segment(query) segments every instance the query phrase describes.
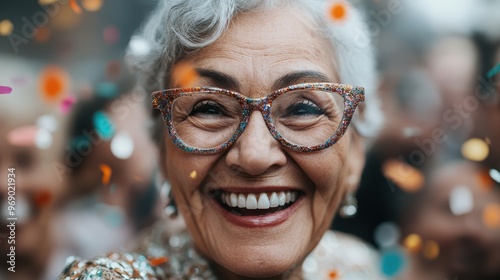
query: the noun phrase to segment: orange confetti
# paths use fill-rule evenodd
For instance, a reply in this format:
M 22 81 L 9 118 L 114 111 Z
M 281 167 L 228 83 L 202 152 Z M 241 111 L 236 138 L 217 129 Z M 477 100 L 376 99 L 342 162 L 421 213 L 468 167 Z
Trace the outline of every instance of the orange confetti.
M 35 35 L 35 40 L 38 42 L 43 43 L 48 41 L 50 37 L 50 29 L 43 27 L 41 27 L 37 29 Z
M 82 2 L 82 6 L 88 11 L 94 12 L 99 10 L 100 9 L 101 9 L 103 3 L 102 0 L 83 0 Z
M 330 270 L 329 275 L 329 279 L 331 280 L 338 279 L 338 274 L 336 270 Z
M 49 203 L 52 199 L 52 194 L 51 192 L 47 190 L 44 190 L 37 193 L 34 198 L 34 202 L 37 208 L 41 208 Z
M 330 9 L 330 17 L 335 21 L 340 21 L 345 20 L 345 19 L 347 15 L 347 8 L 346 4 L 338 2 L 334 4 L 333 4 Z
M 419 235 L 415 234 L 411 234 L 407 236 L 404 241 L 404 245 L 406 249 L 413 253 L 415 253 L 421 250 L 422 246 L 422 239 Z
M 425 179 L 421 171 L 401 161 L 392 159 L 385 162 L 382 167 L 383 172 L 384 176 L 394 182 L 399 187 L 404 190 L 408 192 L 415 192 L 421 189 L 424 184 Z
M 149 264 L 154 267 L 165 263 L 169 261 L 169 258 L 167 257 L 159 257 L 155 258 L 149 259 Z
M 423 255 L 426 259 L 431 260 L 436 259 L 438 256 L 440 251 L 438 243 L 434 241 L 430 240 L 426 242 L 423 248 Z
M 49 66 L 42 71 L 40 78 L 40 89 L 43 96 L 47 101 L 57 101 L 66 90 L 67 90 L 69 82 L 69 78 L 67 74 L 63 69 L 56 66 Z
M 182 87 L 191 87 L 198 78 L 199 76 L 197 72 L 193 67 L 191 64 L 184 62 L 180 62 L 173 67 L 172 74 L 172 82 L 173 80 L 175 86 Z
M 477 176 L 478 184 L 479 185 L 481 190 L 490 191 L 492 190 L 495 183 L 491 177 L 488 170 L 481 170 L 478 174 Z
M 82 11 L 80 7 L 78 5 L 76 1 L 77 0 L 70 0 L 70 6 L 73 11 L 78 14 L 80 14 Z
M 496 204 L 489 204 L 484 208 L 482 218 L 483 216 L 483 221 L 486 226 L 487 227 L 491 229 L 500 228 L 500 205 Z
M 109 184 L 109 183 L 111 176 L 112 171 L 110 166 L 106 164 L 101 164 L 100 167 L 100 169 L 103 174 L 102 179 L 102 183 L 106 185 Z

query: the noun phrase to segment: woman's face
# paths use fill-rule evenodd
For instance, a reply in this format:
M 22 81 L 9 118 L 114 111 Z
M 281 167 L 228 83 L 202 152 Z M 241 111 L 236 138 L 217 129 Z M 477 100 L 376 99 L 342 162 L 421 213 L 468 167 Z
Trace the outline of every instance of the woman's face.
M 359 177 L 363 160 L 362 145 L 350 128 L 340 141 L 328 149 L 311 153 L 294 152 L 281 146 L 271 135 L 260 112 L 254 111 L 245 130 L 236 143 L 224 152 L 208 155 L 191 154 L 178 149 L 166 135 L 165 174 L 172 185 L 177 205 L 185 219 L 199 251 L 222 267 L 236 274 L 253 277 L 261 277 L 278 275 L 298 264 L 315 246 L 329 226 L 335 211 L 349 188 L 346 178 L 351 175 Z M 194 86 L 215 86 L 236 91 L 248 97 L 256 98 L 265 96 L 278 88 L 302 82 L 340 82 L 334 59 L 333 50 L 324 37 L 320 36 L 305 15 L 294 9 L 284 9 L 275 11 L 239 15 L 219 40 L 185 60 L 197 69 L 203 69 Z M 297 200 L 280 210 L 247 210 L 235 207 L 236 215 L 223 206 L 215 192 L 226 195 L 235 194 L 239 201 L 242 196 L 248 201 L 253 194 L 258 201 L 260 193 L 267 193 L 270 197 L 281 192 L 295 194 Z M 349 180 L 352 185 L 357 180 Z

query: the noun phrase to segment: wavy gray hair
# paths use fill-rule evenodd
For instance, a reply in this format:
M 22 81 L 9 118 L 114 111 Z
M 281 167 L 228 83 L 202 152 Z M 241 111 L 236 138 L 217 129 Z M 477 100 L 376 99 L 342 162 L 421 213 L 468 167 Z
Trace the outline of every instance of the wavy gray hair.
M 156 8 L 136 35 L 132 36 L 125 58 L 134 71 L 139 72 L 139 85 L 149 91 L 164 89 L 173 64 L 200 49 L 211 44 L 219 38 L 228 27 L 233 17 L 240 13 L 263 10 L 267 10 L 285 6 L 297 7 L 306 12 L 314 21 L 317 30 L 323 35 L 329 39 L 334 49 L 340 77 L 342 83 L 365 87 L 366 99 L 363 121 L 359 117 L 354 120 L 355 126 L 363 136 L 374 136 L 378 131 L 383 121 L 378 99 L 376 95 L 377 91 L 375 61 L 368 28 L 361 14 L 357 9 L 345 2 L 349 6 L 348 15 L 344 21 L 337 23 L 329 19 L 328 11 L 330 4 L 328 0 L 206 0 L 202 1 L 194 0 L 161 0 Z

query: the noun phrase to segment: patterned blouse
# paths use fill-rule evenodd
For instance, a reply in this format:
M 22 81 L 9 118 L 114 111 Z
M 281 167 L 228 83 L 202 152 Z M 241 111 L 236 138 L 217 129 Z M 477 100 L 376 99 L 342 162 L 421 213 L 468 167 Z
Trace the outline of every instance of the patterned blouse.
M 145 241 L 137 253 L 121 253 L 115 252 L 88 260 L 84 260 L 74 257 L 68 257 L 65 267 L 58 280 L 115 279 L 146 280 L 159 279 L 217 279 L 206 260 L 199 256 L 194 249 L 190 235 L 186 232 L 174 234 L 165 234 L 165 231 L 156 229 Z M 366 279 L 373 280 L 384 279 L 379 271 L 379 256 L 374 250 L 358 240 L 348 235 L 331 231 L 327 231 L 317 246 L 303 262 L 301 269 L 297 269 L 294 273 L 285 276 L 284 279 L 345 280 L 355 279 L 360 280 Z

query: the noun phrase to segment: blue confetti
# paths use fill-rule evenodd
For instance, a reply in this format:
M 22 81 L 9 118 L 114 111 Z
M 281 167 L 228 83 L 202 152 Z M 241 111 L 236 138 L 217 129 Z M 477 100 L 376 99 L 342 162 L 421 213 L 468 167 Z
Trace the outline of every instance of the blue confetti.
M 116 84 L 108 82 L 103 82 L 99 84 L 98 84 L 96 88 L 96 95 L 104 98 L 108 98 L 110 99 L 117 96 L 118 94 L 118 88 Z
M 394 276 L 401 272 L 403 267 L 404 267 L 405 261 L 405 257 L 402 251 L 397 249 L 390 249 L 382 253 L 381 262 L 381 269 L 383 274 L 390 277 Z
M 496 66 L 487 73 L 487 77 L 491 79 L 494 76 L 499 73 L 500 73 L 500 64 L 497 64 Z
M 98 134 L 102 139 L 106 140 L 110 140 L 114 134 L 115 132 L 115 127 L 111 121 L 105 113 L 101 111 L 98 111 L 94 114 L 93 119 L 93 123 L 96 130 Z

